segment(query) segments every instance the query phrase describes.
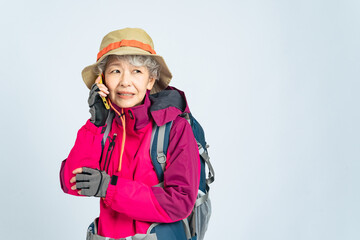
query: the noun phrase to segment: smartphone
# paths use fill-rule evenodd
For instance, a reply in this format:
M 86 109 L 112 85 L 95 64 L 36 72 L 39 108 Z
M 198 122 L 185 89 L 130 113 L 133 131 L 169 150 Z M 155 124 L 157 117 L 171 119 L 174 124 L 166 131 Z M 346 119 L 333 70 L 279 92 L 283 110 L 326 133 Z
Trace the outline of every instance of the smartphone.
M 109 111 L 110 107 L 105 97 L 101 97 L 106 109 L 108 109 Z M 101 76 L 100 74 L 100 82 L 99 83 L 103 84 L 102 74 Z

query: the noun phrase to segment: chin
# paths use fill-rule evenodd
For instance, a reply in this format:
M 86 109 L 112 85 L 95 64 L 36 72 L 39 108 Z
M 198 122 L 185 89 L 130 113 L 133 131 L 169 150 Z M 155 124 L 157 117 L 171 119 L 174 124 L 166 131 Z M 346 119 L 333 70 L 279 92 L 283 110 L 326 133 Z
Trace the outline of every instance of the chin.
M 116 105 L 121 108 L 130 108 L 135 106 L 138 104 L 135 104 L 135 103 L 131 101 L 132 102 L 121 101 L 117 101 L 119 102 L 115 102 Z
M 121 103 L 116 103 L 117 106 L 121 108 L 129 108 L 133 106 L 131 104 Z

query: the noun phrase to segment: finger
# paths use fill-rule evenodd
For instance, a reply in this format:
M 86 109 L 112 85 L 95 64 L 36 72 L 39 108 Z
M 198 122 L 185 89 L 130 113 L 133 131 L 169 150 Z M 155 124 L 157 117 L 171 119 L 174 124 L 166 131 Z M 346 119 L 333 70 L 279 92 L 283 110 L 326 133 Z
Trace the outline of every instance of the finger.
M 89 182 L 77 182 L 75 186 L 77 190 L 78 189 L 89 188 Z
M 76 177 L 76 182 L 82 181 L 86 181 L 87 179 L 85 178 L 89 175 L 81 174 L 77 174 Z
M 83 195 L 81 193 L 81 190 L 79 190 L 78 193 L 79 195 Z
M 82 171 L 82 168 L 78 168 L 74 170 L 73 171 L 72 173 L 76 175 L 76 174 L 81 173 L 82 173 L 83 169 Z
M 76 184 L 72 186 L 71 185 L 71 190 L 76 190 Z
M 95 173 L 99 171 L 92 168 L 84 167 L 82 169 L 82 173 L 86 175 L 90 175 Z
M 101 91 L 98 92 L 101 97 L 107 97 L 107 94 Z
M 85 196 L 94 196 L 94 192 L 93 194 L 92 190 L 88 189 L 84 188 L 86 189 L 81 189 L 81 194 Z
M 76 181 L 76 177 L 75 176 L 70 179 L 70 183 L 75 183 Z
M 108 88 L 104 85 L 103 84 L 99 84 L 98 86 L 100 91 L 105 93 L 108 94 L 109 94 Z
M 101 76 L 100 74 L 96 79 L 95 82 L 96 83 L 98 84 L 99 82 L 100 84 Z

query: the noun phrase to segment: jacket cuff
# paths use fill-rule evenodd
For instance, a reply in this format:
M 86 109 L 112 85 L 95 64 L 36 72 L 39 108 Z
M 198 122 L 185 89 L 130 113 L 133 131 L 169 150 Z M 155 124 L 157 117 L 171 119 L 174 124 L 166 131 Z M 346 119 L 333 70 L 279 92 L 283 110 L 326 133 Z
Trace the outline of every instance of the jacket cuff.
M 86 130 L 87 129 L 94 134 L 97 135 L 104 133 L 106 126 L 107 125 L 98 127 L 93 124 L 90 120 L 91 119 L 88 119 L 85 125 Z
M 114 194 L 115 196 L 116 187 L 115 185 L 109 184 L 107 190 L 105 198 L 103 198 L 104 202 L 107 205 L 105 206 L 111 207 L 111 205 L 113 200 Z

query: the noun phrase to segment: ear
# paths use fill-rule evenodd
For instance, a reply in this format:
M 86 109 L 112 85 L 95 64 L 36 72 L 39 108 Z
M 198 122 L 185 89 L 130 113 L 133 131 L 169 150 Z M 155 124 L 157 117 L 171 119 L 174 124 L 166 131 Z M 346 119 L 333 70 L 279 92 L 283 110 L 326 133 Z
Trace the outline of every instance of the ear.
M 152 89 L 155 83 L 156 79 L 154 78 L 149 78 L 148 84 L 147 85 L 147 89 L 150 90 Z

